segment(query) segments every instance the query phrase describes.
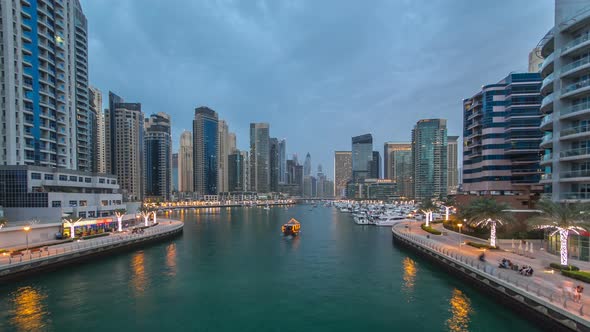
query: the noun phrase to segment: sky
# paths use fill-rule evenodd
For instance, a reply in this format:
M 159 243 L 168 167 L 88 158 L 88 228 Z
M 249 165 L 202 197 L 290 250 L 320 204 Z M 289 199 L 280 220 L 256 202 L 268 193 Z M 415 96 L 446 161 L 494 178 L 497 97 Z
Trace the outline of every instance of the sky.
M 485 84 L 495 83 L 513 71 L 527 71 L 528 54 L 553 25 L 554 0 L 506 0 L 484 1 L 462 0 L 374 0 L 370 1 L 314 0 L 80 0 L 88 20 L 90 83 L 103 91 L 105 107 L 109 89 L 130 102 L 141 102 L 145 115 L 164 111 L 172 116 L 174 151 L 183 130 L 191 130 L 195 107 L 207 106 L 215 110 L 237 136 L 238 149 L 249 149 L 249 123 L 254 122 L 269 122 L 271 137 L 286 138 L 288 155 L 296 153 L 301 163 L 308 151 L 311 155 L 314 174 L 318 164 L 333 178 L 333 156 L 335 150 L 350 150 L 352 136 L 368 133 L 373 134 L 374 148 L 382 154 L 385 141 L 409 141 L 412 127 L 421 118 L 447 118 L 449 135 L 461 135 L 462 119 L 462 99 L 472 96 Z

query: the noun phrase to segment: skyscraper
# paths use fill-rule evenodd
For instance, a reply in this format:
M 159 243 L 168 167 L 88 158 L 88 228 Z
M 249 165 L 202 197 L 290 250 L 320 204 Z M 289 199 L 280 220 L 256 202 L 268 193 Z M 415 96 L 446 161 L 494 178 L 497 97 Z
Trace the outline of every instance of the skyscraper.
M 244 187 L 244 181 L 245 177 L 244 172 L 245 172 L 244 155 L 238 150 L 234 150 L 228 157 L 228 192 L 241 192 L 246 191 Z
M 218 116 L 216 112 L 207 107 L 200 107 L 195 109 L 195 117 L 193 121 L 193 156 L 194 160 L 193 165 L 194 172 L 193 179 L 195 192 L 200 195 L 214 195 L 218 193 L 218 160 L 219 156 L 218 121 Z
M 192 133 L 189 131 L 185 131 L 180 135 L 179 161 L 179 173 L 178 177 L 179 185 L 179 191 L 186 193 L 190 192 L 194 192 L 194 184 L 193 177 L 194 179 L 193 158 L 193 144 Z
M 105 138 L 105 121 L 104 112 L 102 108 L 102 93 L 97 88 L 89 87 L 90 105 L 90 113 L 93 114 L 94 119 L 94 123 L 92 145 L 92 153 L 90 154 L 92 157 L 92 167 L 94 172 L 102 173 L 106 173 L 106 161 Z
M 230 152 L 229 147 L 230 144 L 229 139 L 229 131 L 228 126 L 225 120 L 218 120 L 218 147 L 219 151 L 218 160 L 218 185 L 217 183 L 218 192 L 228 192 L 228 180 L 227 176 L 228 174 L 227 163 L 227 159 Z
M 459 136 L 447 136 L 447 159 L 448 163 L 447 168 L 447 183 L 448 189 L 446 192 L 456 194 L 459 182 L 458 181 L 458 140 Z
M 270 148 L 269 127 L 268 123 L 250 123 L 250 180 L 251 186 L 250 190 L 260 193 L 266 193 L 270 192 Z
M 541 51 L 539 47 L 535 47 L 529 54 L 528 67 L 528 72 L 531 73 L 538 73 L 540 69 L 543 62 L 543 57 L 541 57 Z
M 391 153 L 392 160 L 394 161 L 393 170 L 394 171 L 392 180 L 395 182 L 396 194 L 404 199 L 408 199 L 414 197 L 413 190 L 413 171 L 414 173 L 412 158 L 412 150 L 396 150 Z
M 580 201 L 586 203 L 590 202 L 590 142 L 588 138 L 590 118 L 590 81 L 587 68 L 590 61 L 590 14 L 587 1 L 567 1 L 557 0 L 555 4 L 555 17 L 554 26 L 540 42 L 541 54 L 545 59 L 540 69 L 543 80 L 540 90 L 543 98 L 539 109 L 544 116 L 540 126 L 545 135 L 541 142 L 541 148 L 545 151 L 540 163 L 545 172 L 541 181 L 545 186 L 546 192 L 550 194 L 553 201 Z M 464 183 L 466 178 L 464 169 Z
M 372 160 L 370 161 L 369 168 L 369 177 L 374 179 L 378 179 L 381 178 L 381 172 L 380 168 L 381 162 L 381 157 L 379 152 L 377 151 L 373 151 L 372 154 Z
M 412 131 L 412 155 L 414 170 L 414 194 L 416 199 L 446 197 L 447 193 L 447 131 L 445 119 L 425 119 L 419 120 Z
M 370 166 L 373 158 L 373 143 L 371 134 L 365 134 L 358 136 L 352 137 L 352 175 L 353 181 L 357 182 L 362 180 L 370 176 Z
M 179 168 L 178 157 L 178 153 L 173 153 L 172 156 L 172 192 L 178 192 L 179 190 Z
M 270 163 L 270 190 L 273 192 L 279 192 L 278 186 L 279 182 L 279 173 L 280 153 L 279 140 L 276 138 L 270 138 L 270 150 L 269 154 L 270 160 L 269 165 Z
M 334 185 L 334 197 L 345 197 L 347 183 L 352 179 L 352 151 L 335 151 L 334 160 L 334 174 L 335 178 Z
M 0 149 L 0 164 L 11 165 L 33 165 L 55 167 L 84 171 L 92 171 L 89 150 L 92 145 L 92 134 L 89 125 L 87 22 L 79 2 L 74 0 L 46 2 L 32 1 L 2 1 L 0 28 L 0 80 L 2 88 L 0 92 L 1 101 L 0 105 L 3 149 Z
M 107 172 L 117 176 L 124 200 L 129 201 L 139 201 L 143 199 L 144 191 L 144 116 L 142 112 L 140 103 L 126 103 L 122 98 L 109 91 L 109 108 L 105 113 L 105 150 L 107 158 L 106 163 Z
M 145 133 L 144 140 L 144 155 L 145 159 L 144 163 L 145 177 L 145 198 L 153 200 L 169 200 L 172 186 L 172 151 L 171 128 L 171 120 L 168 114 L 160 112 L 152 115 L 144 121 L 144 127 Z
M 497 83 L 483 86 L 481 90 L 472 97 L 463 101 L 464 125 L 463 181 L 462 190 L 474 194 L 483 195 L 487 194 L 519 196 L 523 199 L 517 206 L 532 206 L 530 199 L 531 193 L 540 193 L 543 188 L 538 185 L 542 171 L 539 166 L 540 145 L 543 133 L 539 130 L 542 116 L 539 110 L 541 99 L 540 93 L 541 79 L 539 73 L 511 73 Z
M 306 155 L 306 156 L 303 167 L 304 167 L 304 177 L 309 176 L 311 176 L 311 157 L 309 151 Z
M 288 183 L 287 182 L 287 178 L 286 161 L 286 141 L 285 139 L 281 139 L 280 141 L 279 139 L 279 183 L 284 184 Z
M 401 150 L 404 151 L 411 151 L 411 142 L 385 142 L 384 145 L 384 153 L 383 157 L 384 163 L 383 174 L 385 179 L 389 179 L 394 180 L 395 168 L 394 170 L 395 161 L 392 155 L 393 152 Z
M 243 191 L 251 191 L 250 184 L 250 160 L 248 151 L 239 151 L 240 154 L 243 161 L 243 182 L 242 180 Z

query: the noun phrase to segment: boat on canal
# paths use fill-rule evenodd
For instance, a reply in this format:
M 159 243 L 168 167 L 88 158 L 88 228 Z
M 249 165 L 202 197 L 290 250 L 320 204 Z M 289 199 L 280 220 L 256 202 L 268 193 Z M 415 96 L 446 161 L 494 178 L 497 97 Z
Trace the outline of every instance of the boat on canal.
M 286 235 L 290 235 L 295 236 L 299 234 L 301 227 L 300 223 L 295 219 L 291 218 L 286 224 L 282 225 L 281 229 L 283 234 Z

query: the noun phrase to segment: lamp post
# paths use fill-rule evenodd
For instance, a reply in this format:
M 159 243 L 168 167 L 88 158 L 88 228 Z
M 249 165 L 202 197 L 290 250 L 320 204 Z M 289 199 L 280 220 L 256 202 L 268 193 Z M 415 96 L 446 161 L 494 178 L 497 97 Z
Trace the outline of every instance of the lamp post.
M 463 225 L 464 224 L 460 223 L 458 224 L 459 230 L 459 246 L 463 245 L 462 244 L 461 231 L 461 229 Z
M 28 233 L 31 229 L 31 227 L 30 226 L 26 226 L 22 229 L 25 231 L 26 237 L 26 251 L 29 251 Z

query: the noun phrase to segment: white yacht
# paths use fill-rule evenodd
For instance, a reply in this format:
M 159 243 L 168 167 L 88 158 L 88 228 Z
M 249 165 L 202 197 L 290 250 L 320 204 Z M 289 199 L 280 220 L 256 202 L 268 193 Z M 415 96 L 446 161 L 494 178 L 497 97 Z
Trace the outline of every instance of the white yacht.
M 400 215 L 394 216 L 396 215 L 393 215 L 389 216 L 382 216 L 376 219 L 375 220 L 374 225 L 379 226 L 392 226 L 397 223 L 404 221 L 410 221 L 404 216 Z

